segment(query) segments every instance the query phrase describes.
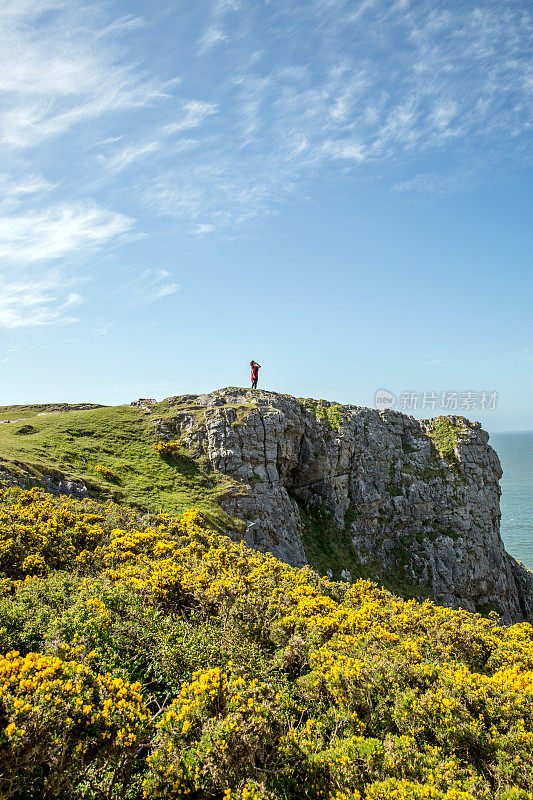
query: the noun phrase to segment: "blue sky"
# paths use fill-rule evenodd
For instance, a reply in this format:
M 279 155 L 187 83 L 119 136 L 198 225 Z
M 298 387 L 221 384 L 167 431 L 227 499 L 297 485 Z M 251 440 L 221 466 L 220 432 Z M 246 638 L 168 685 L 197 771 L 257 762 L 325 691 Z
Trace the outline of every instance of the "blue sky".
M 1 0 L 0 5 L 0 403 L 88 400 L 116 404 L 144 396 L 162 397 L 248 383 L 250 357 L 263 364 L 259 384 L 269 389 L 371 406 L 377 389 L 387 388 L 417 416 L 440 414 L 440 401 L 421 409 L 424 395 L 458 392 L 458 412 L 481 420 L 489 430 L 533 429 L 531 174 L 531 16 L 529 2 L 427 2 L 423 0 L 217 0 L 83 3 L 76 0 Z M 495 409 L 480 410 L 482 393 L 499 392 Z M 461 408 L 463 392 L 471 392 L 477 405 Z

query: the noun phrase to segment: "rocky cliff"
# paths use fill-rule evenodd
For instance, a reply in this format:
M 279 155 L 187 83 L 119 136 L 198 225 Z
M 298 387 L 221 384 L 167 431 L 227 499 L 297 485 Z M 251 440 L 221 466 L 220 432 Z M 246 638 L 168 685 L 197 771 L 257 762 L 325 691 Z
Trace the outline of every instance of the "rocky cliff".
M 400 413 L 295 398 L 271 392 L 228 388 L 206 395 L 171 398 L 169 415 L 154 421 L 161 436 L 174 439 L 177 434 L 192 454 L 207 456 L 212 469 L 231 475 L 236 485 L 219 499 L 225 511 L 247 523 L 243 536 L 247 543 L 297 567 L 309 563 L 321 573 L 349 580 L 368 575 L 402 595 L 431 598 L 449 606 L 501 614 L 504 621 L 533 620 L 533 575 L 506 553 L 499 532 L 500 462 L 480 424 L 458 416 L 419 421 Z

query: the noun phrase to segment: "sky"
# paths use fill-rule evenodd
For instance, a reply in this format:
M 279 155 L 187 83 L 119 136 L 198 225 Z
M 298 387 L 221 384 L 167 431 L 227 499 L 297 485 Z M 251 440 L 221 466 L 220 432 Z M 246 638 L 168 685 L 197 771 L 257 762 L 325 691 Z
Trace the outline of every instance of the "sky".
M 392 393 L 391 406 L 421 418 L 454 412 L 480 420 L 489 431 L 533 429 L 532 253 L 532 23 L 530 2 L 391 0 L 175 0 L 84 2 L 76 0 L 0 0 L 0 404 L 64 401 L 114 404 L 249 384 L 249 359 L 261 363 L 260 388 L 373 407 L 379 389 Z

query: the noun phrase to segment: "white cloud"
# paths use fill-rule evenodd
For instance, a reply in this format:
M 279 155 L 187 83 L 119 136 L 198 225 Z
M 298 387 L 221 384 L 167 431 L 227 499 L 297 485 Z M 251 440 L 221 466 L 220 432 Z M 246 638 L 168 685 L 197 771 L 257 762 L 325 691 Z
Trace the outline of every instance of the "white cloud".
M 12 176 L 5 174 L 0 174 L 0 192 L 4 198 L 17 198 L 50 190 L 54 185 L 40 175 L 30 173 L 19 177 Z
M 165 95 L 165 83 L 151 80 L 141 73 L 134 63 L 125 63 L 113 40 L 120 32 L 139 25 L 139 20 L 125 18 L 110 26 L 97 28 L 89 11 L 73 0 L 68 3 L 43 2 L 39 3 L 13 2 L 3 3 L 0 12 L 0 30 L 3 46 L 0 50 L 0 90 L 5 98 L 1 104 L 0 141 L 5 147 L 28 148 L 48 138 L 63 134 L 74 126 L 107 113 L 142 107 L 154 102 Z M 44 10 L 57 12 L 47 22 L 36 18 Z
M 215 231 L 215 225 L 207 223 L 198 223 L 194 232 L 198 235 L 205 235 L 211 233 Z
M 185 130 L 199 127 L 204 120 L 217 112 L 217 104 L 195 100 L 191 100 L 183 103 L 183 115 L 176 122 L 165 125 L 162 132 L 166 136 Z
M 432 113 L 432 117 L 438 129 L 447 128 L 458 112 L 458 103 L 444 99 L 437 102 Z
M 110 329 L 116 323 L 112 322 L 108 322 L 100 325 L 94 328 L 91 333 L 91 338 L 96 338 L 107 334 Z
M 178 283 L 168 283 L 155 288 L 151 293 L 147 295 L 146 302 L 151 302 L 157 300 L 175 293 L 179 290 L 180 287 Z
M 377 176 L 391 182 L 396 190 L 427 195 L 470 185 L 505 158 L 522 165 L 530 156 L 531 107 L 528 100 L 530 25 L 527 4 L 485 0 L 480 4 L 436 4 L 430 0 L 354 0 L 290 0 L 260 4 L 223 0 L 168 6 L 163 30 L 150 18 L 146 24 L 132 15 L 112 20 L 110 6 L 83 5 L 83 0 L 5 0 L 0 3 L 0 27 L 5 45 L 0 54 L 0 142 L 13 158 L 27 158 L 27 164 L 41 163 L 41 147 L 52 160 L 67 142 L 63 181 L 54 173 L 42 178 L 77 198 L 109 191 L 115 208 L 117 196 L 144 206 L 142 211 L 176 219 L 195 235 L 232 230 L 273 212 L 290 197 L 305 197 L 315 176 L 327 174 L 331 187 L 339 176 Z M 83 252 L 95 244 L 115 241 L 128 219 L 109 210 L 106 221 L 92 220 L 99 232 L 93 240 L 81 218 L 79 200 L 62 205 L 77 208 L 76 221 L 60 220 L 66 237 L 51 234 L 58 204 L 43 209 L 41 196 L 47 189 L 34 165 L 35 183 L 25 183 L 18 168 L 1 167 L 12 192 L 11 202 L 33 201 L 33 211 L 6 206 L 14 225 L 11 233 L 0 221 L 0 246 L 10 259 L 73 256 L 68 228 Z M 172 39 L 172 52 L 160 60 L 152 31 Z M 426 164 L 435 154 L 446 155 L 441 175 L 432 174 Z M 45 227 L 44 245 L 40 246 L 27 219 Z
M 208 50 L 220 43 L 225 41 L 227 37 L 223 31 L 219 28 L 212 26 L 203 34 L 200 40 L 200 45 L 203 50 Z
M 355 141 L 344 141 L 325 141 L 323 148 L 325 153 L 336 159 L 343 159 L 356 162 L 362 161 L 366 158 L 364 147 L 359 143 Z
M 159 142 L 155 141 L 151 141 L 143 144 L 133 145 L 129 145 L 115 152 L 107 158 L 101 155 L 98 158 L 101 164 L 105 164 L 106 173 L 116 173 L 121 172 L 132 165 L 153 155 L 159 151 L 161 146 Z
M 453 191 L 467 184 L 499 161 L 512 156 L 523 164 L 531 150 L 527 137 L 532 115 L 527 100 L 529 21 L 524 7 L 486 5 L 484 9 L 462 6 L 443 8 L 429 1 L 380 3 L 369 0 L 353 4 L 338 0 L 312 0 L 305 4 L 289 1 L 283 4 L 268 4 L 263 14 L 245 3 L 231 19 L 231 35 L 217 54 L 216 75 L 207 98 L 217 108 L 217 116 L 209 127 L 209 134 L 182 163 L 158 172 L 147 188 L 146 199 L 162 213 L 186 221 L 193 233 L 234 227 L 271 212 L 294 192 L 304 194 L 306 183 L 326 166 L 332 171 L 337 160 L 339 173 L 368 176 L 370 170 L 416 169 L 418 160 L 446 150 L 449 176 L 416 176 L 395 185 L 403 191 Z M 204 41 L 216 43 L 228 29 L 220 3 L 206 24 Z M 212 55 L 199 53 L 195 57 L 210 59 L 205 69 L 212 69 Z M 312 40 L 302 32 L 313 30 Z
M 168 170 L 146 186 L 144 196 L 154 210 L 163 215 L 180 219 L 186 222 L 190 231 L 195 234 L 222 232 L 235 227 L 240 227 L 262 215 L 272 214 L 273 199 L 278 193 L 284 200 L 288 190 L 286 183 L 286 164 L 278 164 L 275 160 L 254 162 L 249 174 L 243 174 L 241 165 L 220 153 L 213 156 L 211 163 L 198 163 Z
M 464 189 L 466 185 L 478 185 L 480 176 L 476 176 L 475 167 L 475 162 L 471 162 L 469 166 L 461 169 L 449 172 L 433 173 L 420 173 L 404 181 L 400 181 L 392 185 L 392 190 L 405 193 L 420 197 L 436 196 L 460 191 Z
M 0 174 L 0 220 L 2 214 L 8 214 L 14 211 L 23 203 L 28 203 L 42 199 L 55 188 L 53 183 L 45 179 L 42 175 L 25 172 L 22 174 L 18 171 L 11 174 L 6 173 Z
M 18 18 L 23 19 L 33 19 L 46 11 L 51 11 L 64 8 L 68 0 L 3 0 L 0 4 L 0 23 L 10 22 Z
M 126 216 L 110 211 L 95 204 L 78 203 L 53 205 L 43 211 L 13 214 L 0 216 L 0 257 L 16 265 L 25 265 L 74 255 L 79 256 L 131 231 L 134 221 Z
M 223 14 L 230 11 L 235 11 L 241 8 L 241 4 L 240 0 L 216 0 L 215 12 L 218 14 Z
M 0 327 L 7 329 L 16 329 L 26 327 L 34 327 L 53 324 L 68 324 L 78 320 L 71 315 L 72 308 L 82 302 L 82 297 L 76 292 L 65 293 L 62 284 L 61 277 L 57 274 L 48 276 L 45 280 L 29 280 L 21 282 L 13 282 L 0 278 L 1 291 L 0 296 Z
M 156 301 L 173 294 L 180 290 L 180 284 L 174 280 L 172 275 L 167 269 L 155 269 L 151 268 L 142 271 L 126 282 L 120 288 L 118 294 L 125 296 L 129 304 L 136 306 L 145 305 Z
M 153 138 L 149 141 L 130 143 L 117 148 L 112 148 L 107 155 L 99 154 L 97 160 L 104 169 L 104 176 L 106 180 L 110 175 L 117 174 L 148 159 L 156 157 L 162 159 L 189 150 L 197 145 L 197 140 L 188 138 L 176 138 L 176 135 L 188 130 L 199 128 L 203 121 L 217 112 L 217 105 L 197 100 L 190 100 L 183 103 L 180 116 L 175 122 L 167 123 L 160 128 L 153 130 Z M 101 142 L 102 146 L 115 144 L 118 140 L 123 142 L 124 136 Z

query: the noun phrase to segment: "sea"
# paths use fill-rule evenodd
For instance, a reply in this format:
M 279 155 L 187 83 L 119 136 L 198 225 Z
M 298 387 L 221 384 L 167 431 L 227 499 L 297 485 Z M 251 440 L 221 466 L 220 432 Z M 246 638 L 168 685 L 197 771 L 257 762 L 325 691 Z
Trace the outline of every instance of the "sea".
M 526 432 L 490 433 L 490 443 L 498 454 L 503 468 L 503 476 L 500 483 L 502 491 L 501 500 L 501 535 L 507 551 L 527 568 L 533 572 L 533 431 Z

